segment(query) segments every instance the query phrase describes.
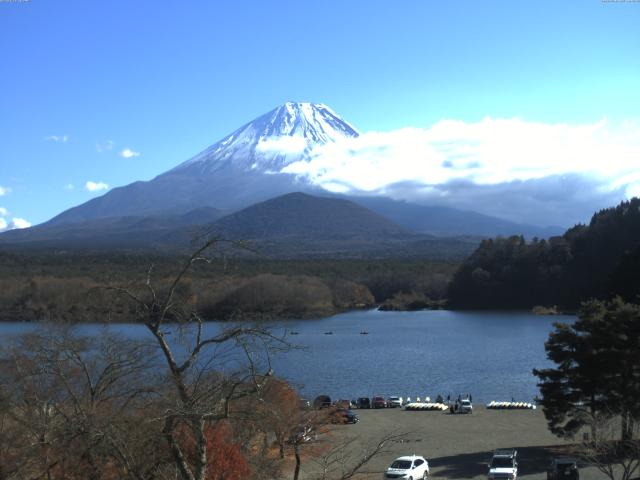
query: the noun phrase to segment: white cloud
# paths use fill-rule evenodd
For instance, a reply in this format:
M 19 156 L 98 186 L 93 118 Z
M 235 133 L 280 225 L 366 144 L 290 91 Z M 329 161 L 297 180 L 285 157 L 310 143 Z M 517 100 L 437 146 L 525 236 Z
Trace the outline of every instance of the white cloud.
M 73 185 L 75 184 L 69 183 L 63 186 L 64 191 L 65 190 L 74 190 L 75 186 Z
M 291 153 L 302 153 L 308 145 L 307 141 L 303 137 L 295 136 L 280 136 L 278 137 L 274 137 L 266 140 L 262 140 L 257 144 L 256 149 L 261 152 L 280 152 L 284 154 Z
M 635 183 L 628 185 L 625 192 L 628 199 L 629 198 L 636 197 L 640 197 L 640 183 Z
M 630 122 L 614 127 L 606 119 L 590 124 L 574 125 L 531 122 L 515 118 L 505 119 L 487 117 L 477 123 L 443 119 L 428 128 L 406 128 L 388 132 L 371 132 L 313 148 L 306 159 L 285 166 L 282 172 L 296 174 L 324 188 L 341 193 L 393 193 L 399 198 L 403 196 L 403 189 L 394 186 L 412 184 L 411 195 L 420 195 L 427 200 L 441 199 L 461 191 L 451 186 L 464 184 L 468 195 L 474 187 L 479 199 L 497 190 L 498 186 L 520 182 L 539 183 L 552 178 L 569 178 L 578 175 L 595 184 L 601 194 L 616 191 L 628 196 L 640 193 L 640 125 Z
M 8 210 L 5 208 L 4 207 L 0 207 L 0 216 L 6 216 L 8 214 Z
M 0 217 L 0 232 L 8 230 L 21 229 L 30 227 L 33 224 L 24 219 L 15 217 L 9 222 L 5 219 Z
M 129 158 L 136 157 L 140 156 L 140 152 L 135 151 L 128 148 L 126 148 L 120 152 L 120 156 L 122 156 L 124 158 Z
M 109 187 L 108 183 L 100 182 L 87 181 L 85 185 L 85 190 L 89 191 L 90 192 L 96 192 L 104 190 L 107 190 Z
M 116 143 L 112 140 L 107 140 L 109 141 L 96 143 L 96 149 L 98 153 L 103 153 L 103 152 L 112 150 Z
M 7 187 L 4 187 L 0 185 L 0 196 L 3 196 L 8 194 L 11 192 L 11 188 Z
M 31 227 L 31 223 L 24 219 L 20 218 L 13 218 L 10 227 L 10 229 L 20 229 L 27 228 Z
M 67 143 L 69 139 L 68 135 L 50 135 L 45 137 L 45 140 L 50 141 L 62 143 Z

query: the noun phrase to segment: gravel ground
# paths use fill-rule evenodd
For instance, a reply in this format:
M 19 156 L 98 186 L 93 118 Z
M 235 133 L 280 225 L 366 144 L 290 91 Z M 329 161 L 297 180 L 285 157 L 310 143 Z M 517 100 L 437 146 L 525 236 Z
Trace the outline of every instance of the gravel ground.
M 394 458 L 403 455 L 423 455 L 430 463 L 431 479 L 487 479 L 487 463 L 495 448 L 518 448 L 519 478 L 528 479 L 546 479 L 546 467 L 551 456 L 566 454 L 567 443 L 548 432 L 545 419 L 541 410 L 488 410 L 483 407 L 476 407 L 473 414 L 459 415 L 437 412 L 405 411 L 401 409 L 356 410 L 361 420 L 358 424 L 339 426 L 335 429 L 335 442 L 342 436 L 356 437 L 357 451 L 361 454 L 375 441 L 392 432 L 408 433 L 404 442 L 392 442 L 385 451 L 367 465 L 359 478 L 381 480 L 382 473 Z M 600 473 L 591 468 L 580 469 L 580 480 L 592 480 L 604 478 Z M 302 477 L 314 477 L 314 467 L 311 462 L 303 462 Z

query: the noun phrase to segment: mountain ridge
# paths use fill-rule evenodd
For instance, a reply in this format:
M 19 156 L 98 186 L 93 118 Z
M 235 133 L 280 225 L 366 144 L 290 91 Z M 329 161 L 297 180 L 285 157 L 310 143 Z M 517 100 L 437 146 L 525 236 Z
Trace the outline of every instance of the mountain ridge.
M 311 149 L 315 146 L 357 137 L 359 132 L 326 105 L 318 103 L 287 102 L 249 122 L 196 155 L 148 181 L 139 181 L 113 189 L 105 194 L 63 212 L 24 235 L 10 234 L 10 238 L 47 237 L 51 232 L 76 231 L 91 228 L 106 234 L 122 233 L 130 218 L 150 218 L 152 223 L 163 223 L 167 225 L 181 216 L 200 208 L 209 208 L 228 213 L 236 212 L 255 204 L 293 192 L 300 192 L 317 196 L 347 199 L 374 211 L 410 231 L 443 236 L 470 235 L 486 236 L 520 234 L 527 237 L 544 236 L 560 233 L 560 229 L 546 229 L 446 207 L 426 206 L 397 201 L 384 197 L 364 197 L 353 195 L 340 195 L 329 192 L 296 175 L 278 172 L 286 165 L 295 161 L 308 161 Z M 114 228 L 109 232 L 99 224 L 101 220 Z M 133 235 L 140 230 L 135 224 L 129 224 Z M 163 222 L 157 219 L 163 216 L 168 217 Z M 116 221 L 117 216 L 125 220 Z M 42 229 L 52 229 L 47 233 Z

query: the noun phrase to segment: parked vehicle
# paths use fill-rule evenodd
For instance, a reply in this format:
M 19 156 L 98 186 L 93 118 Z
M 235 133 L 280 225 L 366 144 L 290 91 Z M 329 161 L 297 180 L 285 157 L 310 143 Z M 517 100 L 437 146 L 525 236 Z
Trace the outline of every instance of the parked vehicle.
M 331 398 L 327 395 L 318 395 L 314 400 L 313 405 L 315 409 L 326 408 L 331 407 Z
M 350 407 L 350 402 L 349 400 L 341 399 L 339 400 L 337 400 L 334 404 L 337 408 L 344 409 L 349 409 Z
M 387 406 L 392 408 L 401 407 L 402 407 L 403 403 L 403 401 L 402 397 L 394 396 L 390 396 L 387 401 Z
M 359 419 L 356 413 L 349 409 L 340 408 L 337 409 L 332 417 L 332 423 L 349 424 L 353 424 L 358 423 Z
M 492 458 L 488 466 L 489 467 L 488 478 L 490 480 L 516 480 L 518 471 L 517 454 L 517 450 L 513 449 L 497 449 L 494 453 Z
M 468 399 L 464 399 L 457 401 L 449 406 L 450 413 L 459 413 L 464 414 L 469 413 L 473 413 L 473 407 L 471 401 Z
M 374 409 L 381 408 L 385 408 L 387 407 L 387 403 L 383 396 L 374 396 L 371 401 L 371 408 L 376 408 Z
M 579 480 L 579 473 L 577 460 L 569 457 L 561 457 L 552 459 L 547 469 L 547 480 L 560 480 L 564 479 L 569 480 Z
M 305 398 L 301 398 L 300 401 L 300 408 L 304 410 L 308 410 L 311 409 L 312 406 L 310 401 L 309 400 Z
M 357 399 L 357 408 L 362 409 L 367 409 L 371 408 L 371 402 L 369 398 L 367 397 L 361 397 Z
M 473 409 L 472 402 L 468 399 L 462 399 L 459 403 L 459 413 L 473 413 Z
M 415 480 L 427 480 L 429 473 L 429 467 L 428 462 L 424 457 L 413 455 L 411 456 L 403 456 L 394 460 L 383 475 L 383 480 L 392 479 Z

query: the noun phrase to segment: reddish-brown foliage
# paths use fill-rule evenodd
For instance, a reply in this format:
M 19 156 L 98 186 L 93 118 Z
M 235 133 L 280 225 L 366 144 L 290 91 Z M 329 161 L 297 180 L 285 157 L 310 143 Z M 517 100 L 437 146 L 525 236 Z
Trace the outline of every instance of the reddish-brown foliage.
M 205 432 L 207 439 L 207 455 L 208 459 L 207 480 L 238 480 L 248 477 L 251 472 L 247 459 L 243 456 L 240 445 L 233 441 L 233 433 L 230 425 L 226 422 L 220 422 L 216 424 L 208 427 Z

